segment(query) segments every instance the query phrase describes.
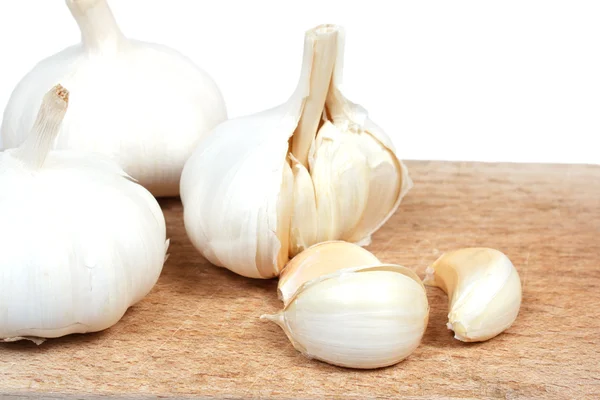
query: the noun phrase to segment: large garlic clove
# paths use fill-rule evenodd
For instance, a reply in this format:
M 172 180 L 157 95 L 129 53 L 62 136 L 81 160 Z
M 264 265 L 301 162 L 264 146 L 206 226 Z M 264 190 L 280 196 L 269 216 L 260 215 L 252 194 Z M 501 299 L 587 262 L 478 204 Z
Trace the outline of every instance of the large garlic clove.
M 450 252 L 443 255 L 428 269 L 425 284 L 439 287 L 448 294 L 450 305 L 448 328 L 454 331 L 456 339 L 467 342 L 485 341 L 498 335 L 512 325 L 518 314 L 522 296 L 520 279 L 516 269 L 506 255 L 497 250 L 485 248 L 467 248 Z
M 261 318 L 276 322 L 285 332 L 295 348 L 307 356 L 345 367 L 360 368 L 376 368 L 394 364 L 408 356 L 419 344 L 428 322 L 429 308 L 424 286 L 414 272 L 404 267 L 383 264 L 371 253 L 355 244 L 339 241 L 333 241 L 315 245 L 304 251 L 291 260 L 281 274 L 278 289 L 280 297 L 284 302 L 284 310 L 275 315 L 266 315 Z
M 71 92 L 71 103 L 56 142 L 56 149 L 72 149 L 100 153 L 115 159 L 127 173 L 158 197 L 179 195 L 179 184 L 183 166 L 198 143 L 219 123 L 226 119 L 225 104 L 218 88 L 211 78 L 188 59 L 167 47 L 128 39 L 121 33 L 106 0 L 66 0 L 67 4 L 81 31 L 82 43 L 64 50 L 40 62 L 21 81 L 15 89 L 5 110 L 0 134 L 4 148 L 13 148 L 22 144 L 33 124 L 43 96 L 56 82 L 61 81 Z
M 397 157 L 389 138 L 368 118 L 364 109 L 346 100 L 338 89 L 341 80 L 343 37 L 340 27 L 325 25 L 308 31 L 305 38 L 303 67 L 297 90 L 286 104 L 258 114 L 224 122 L 214 129 L 212 134 L 200 144 L 185 166 L 181 182 L 181 192 L 186 230 L 194 246 L 211 262 L 245 276 L 257 278 L 270 278 L 278 275 L 288 259 L 317 243 L 332 240 L 346 240 L 364 245 L 370 242 L 370 236 L 389 219 L 412 184 L 405 167 Z
M 359 246 L 351 243 L 340 241 L 318 243 L 294 257 L 286 266 L 280 275 L 278 285 L 278 292 L 280 299 L 284 302 L 284 306 L 287 306 L 294 295 L 302 285 L 321 276 L 333 273 L 342 269 L 365 266 L 374 266 L 382 264 L 373 254 Z
M 290 211 L 278 219 L 278 210 L 291 210 L 293 187 L 293 174 L 286 160 L 287 139 L 280 140 L 278 133 L 287 129 L 292 130 L 296 119 L 289 116 L 280 118 L 280 108 L 252 116 L 227 121 L 217 127 L 197 149 L 184 168 L 181 184 L 181 199 L 184 206 L 184 219 L 186 231 L 192 243 L 214 265 L 225 267 L 241 275 L 256 278 L 270 278 L 277 276 L 287 261 L 289 230 L 280 230 L 290 222 Z M 275 157 L 279 153 L 281 158 Z
M 31 133 L 20 147 L 0 152 L 0 241 L 2 245 L 0 263 L 0 341 L 12 341 L 26 338 L 39 343 L 45 338 L 103 330 L 115 324 L 130 306 L 142 299 L 153 287 L 161 272 L 168 246 L 164 216 L 154 197 L 145 189 L 131 180 L 116 163 L 101 156 L 70 151 L 49 151 L 60 130 L 61 123 L 67 110 L 68 92 L 58 85 L 45 96 Z
M 356 267 L 343 269 L 314 279 L 301 286 L 283 311 L 275 315 L 266 315 L 261 318 L 270 320 L 278 324 L 284 331 L 296 349 L 308 357 L 318 359 L 338 366 L 365 369 L 384 367 L 397 363 L 410 355 L 420 343 L 428 322 L 429 308 L 425 289 L 419 278 L 409 269 L 395 265 L 379 265 L 371 267 Z
M 319 132 L 315 146 L 315 154 L 314 161 L 311 165 L 311 172 L 316 194 L 317 214 L 320 225 L 317 238 L 318 242 L 333 240 L 340 238 L 345 240 L 349 238 L 354 230 L 361 221 L 367 207 L 367 202 L 369 195 L 370 168 L 361 150 L 355 141 L 353 136 L 345 134 L 332 124 L 327 121 Z M 392 186 L 396 183 L 391 181 Z

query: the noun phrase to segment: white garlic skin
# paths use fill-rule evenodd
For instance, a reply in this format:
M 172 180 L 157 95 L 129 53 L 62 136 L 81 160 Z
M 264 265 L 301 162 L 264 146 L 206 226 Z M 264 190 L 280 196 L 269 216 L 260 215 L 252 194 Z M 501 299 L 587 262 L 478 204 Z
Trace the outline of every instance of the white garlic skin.
M 99 331 L 114 325 L 130 306 L 142 299 L 156 283 L 162 269 L 167 248 L 165 221 L 159 206 L 149 192 L 127 178 L 120 168 L 113 163 L 66 151 L 50 153 L 42 170 L 32 173 L 11 157 L 10 150 L 0 154 L 0 241 L 3 245 L 0 260 L 0 338 L 5 339 L 16 337 L 59 337 L 67 334 Z
M 202 141 L 186 164 L 181 179 L 181 193 L 186 231 L 193 245 L 212 263 L 247 277 L 268 279 L 279 275 L 288 259 L 316 243 L 333 240 L 344 240 L 364 245 L 369 243 L 371 237 L 394 213 L 412 184 L 406 168 L 398 158 L 389 137 L 369 119 L 363 108 L 343 98 L 337 86 L 341 81 L 343 46 L 343 32 L 339 27 L 321 26 L 306 33 L 303 64 L 300 80 L 296 90 L 287 103 L 260 113 L 227 121 L 217 126 L 206 140 Z M 320 41 L 330 41 L 332 35 L 339 35 L 333 56 L 336 60 L 334 74 L 321 89 L 328 93 L 323 115 L 330 114 L 327 121 L 315 131 L 306 166 L 299 163 L 290 152 L 290 141 L 294 139 L 307 102 L 311 99 L 311 76 L 321 75 L 319 63 L 312 63 L 317 56 L 315 49 Z
M 277 323 L 285 332 L 296 349 L 308 357 L 343 367 L 363 369 L 380 368 L 398 363 L 410 355 L 419 345 L 428 323 L 429 307 L 425 290 L 419 278 L 411 271 L 403 267 L 390 265 L 382 265 L 371 267 L 348 268 L 313 280 L 300 289 L 282 312 L 274 316 L 262 317 Z
M 0 341 L 12 341 L 26 338 L 39 342 L 38 338 L 52 338 L 74 333 L 83 333 L 103 330 L 115 324 L 130 306 L 142 299 L 153 287 L 161 273 L 168 245 L 164 216 L 156 200 L 146 189 L 132 181 L 115 162 L 98 155 L 62 150 L 32 156 L 28 150 L 40 151 L 43 146 L 39 142 L 26 151 L 22 148 L 0 151 L 0 241 L 2 248 L 0 255 Z M 39 167 L 33 166 L 38 161 L 43 164 Z M 50 123 L 42 121 L 46 129 Z M 39 134 L 52 134 L 47 131 Z
M 277 233 L 282 220 L 278 216 L 280 205 L 279 198 L 286 195 L 281 193 L 288 138 L 278 139 L 279 130 L 277 126 L 265 127 L 265 123 L 291 125 L 293 130 L 294 119 L 270 118 L 277 115 L 277 109 L 252 116 L 229 120 L 218 126 L 208 138 L 201 143 L 185 165 L 181 182 L 181 198 L 184 208 L 184 219 L 186 231 L 192 243 L 212 264 L 225 267 L 243 276 L 254 278 L 271 278 L 278 275 L 285 262 L 277 262 L 282 245 Z M 231 134 L 231 132 L 243 132 L 243 137 Z
M 5 110 L 1 131 L 3 148 L 12 148 L 21 145 L 33 124 L 43 96 L 58 81 L 71 91 L 70 106 L 56 144 L 56 149 L 73 149 L 101 153 L 114 159 L 131 176 L 156 196 L 175 196 L 179 194 L 179 182 L 183 166 L 196 146 L 214 126 L 226 119 L 225 103 L 215 82 L 187 58 L 165 46 L 127 39 L 122 34 L 116 24 L 105 0 L 66 0 L 82 31 L 83 43 L 68 48 L 40 62 L 21 81 L 14 90 Z
M 475 342 L 488 340 L 498 335 L 510 327 L 516 319 L 520 308 L 522 297 L 522 291 L 520 279 L 517 271 L 512 263 L 506 255 L 497 250 L 485 248 L 467 248 L 450 252 L 443 255 L 428 269 L 425 284 L 439 287 L 448 294 L 449 300 L 448 329 L 453 330 L 456 339 L 466 342 Z

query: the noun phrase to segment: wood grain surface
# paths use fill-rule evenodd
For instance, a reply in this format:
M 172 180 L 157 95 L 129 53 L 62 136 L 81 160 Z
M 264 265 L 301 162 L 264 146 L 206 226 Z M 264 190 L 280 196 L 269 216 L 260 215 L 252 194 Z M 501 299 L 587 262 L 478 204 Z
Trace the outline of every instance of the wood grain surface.
M 440 289 L 427 288 L 431 309 L 429 325 L 421 345 L 408 359 L 395 366 L 371 371 L 347 370 L 304 358 L 294 349 L 278 326 L 258 320 L 261 314 L 277 311 L 281 305 L 276 295 L 276 281 L 249 280 L 209 264 L 193 249 L 184 232 L 181 203 L 177 200 L 162 201 L 172 242 L 171 255 L 155 288 L 143 301 L 131 308 L 119 323 L 105 332 L 53 339 L 40 346 L 25 342 L 0 345 L 0 393 L 11 399 L 37 396 L 82 398 L 109 395 L 123 397 L 322 398 L 512 398 L 600 399 L 600 166 L 408 162 L 415 186 L 390 222 L 376 234 L 370 250 L 383 261 L 408 266 L 423 277 L 425 268 L 445 251 L 468 246 L 489 246 L 507 253 L 519 271 L 523 285 L 523 303 L 516 323 L 505 333 L 485 343 L 465 344 L 455 340 L 446 328 L 447 298 Z

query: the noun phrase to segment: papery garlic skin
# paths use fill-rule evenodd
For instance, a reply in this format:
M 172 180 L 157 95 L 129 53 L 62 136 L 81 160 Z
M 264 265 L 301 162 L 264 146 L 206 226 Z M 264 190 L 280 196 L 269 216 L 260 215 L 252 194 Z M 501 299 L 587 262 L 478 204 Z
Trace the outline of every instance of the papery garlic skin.
M 428 269 L 425 284 L 439 287 L 448 294 L 450 306 L 448 328 L 454 331 L 456 339 L 466 342 L 484 341 L 494 337 L 510 327 L 516 319 L 521 305 L 522 291 L 520 279 L 517 271 L 506 255 L 497 250 L 485 248 L 467 248 L 450 252 L 443 255 Z
M 2 141 L 5 148 L 17 147 L 22 143 L 33 124 L 43 96 L 56 82 L 62 82 L 71 91 L 71 103 L 56 143 L 56 149 L 71 149 L 98 152 L 115 159 L 126 172 L 156 196 L 174 196 L 179 194 L 179 182 L 183 166 L 196 146 L 214 126 L 226 119 L 226 109 L 220 92 L 213 80 L 189 60 L 173 50 L 164 46 L 127 39 L 121 33 L 105 0 L 67 0 L 68 5 L 82 32 L 82 42 L 42 61 L 22 79 L 13 92 L 5 111 L 1 131 Z
M 66 150 L 47 152 L 60 127 L 60 121 L 66 110 L 66 100 L 61 107 L 57 93 L 66 93 L 59 86 L 47 94 L 32 132 L 23 145 L 0 153 L 0 291 L 0 341 L 12 341 L 25 338 L 40 342 L 40 338 L 52 338 L 74 333 L 83 333 L 103 330 L 115 324 L 130 306 L 142 299 L 152 288 L 160 275 L 168 246 L 164 216 L 154 197 L 145 189 L 131 180 L 118 165 L 104 157 Z
M 410 355 L 419 345 L 428 323 L 429 308 L 425 290 L 420 280 L 412 271 L 400 266 L 384 265 L 348 268 L 315 279 L 302 286 L 281 313 L 262 317 L 278 324 L 284 331 L 296 349 L 308 357 L 344 367 L 364 369 L 378 368 L 396 364 Z
M 303 66 L 297 90 L 286 104 L 257 114 L 224 122 L 215 128 L 210 136 L 200 144 L 186 164 L 182 175 L 181 190 L 186 230 L 194 246 L 213 264 L 224 267 L 244 276 L 255 278 L 271 278 L 278 275 L 289 259 L 315 243 L 333 240 L 346 240 L 364 245 L 369 243 L 371 235 L 389 219 L 412 184 L 406 168 L 397 157 L 391 141 L 367 116 L 365 110 L 343 98 L 338 88 L 341 81 L 343 46 L 343 33 L 339 27 L 324 25 L 306 33 Z

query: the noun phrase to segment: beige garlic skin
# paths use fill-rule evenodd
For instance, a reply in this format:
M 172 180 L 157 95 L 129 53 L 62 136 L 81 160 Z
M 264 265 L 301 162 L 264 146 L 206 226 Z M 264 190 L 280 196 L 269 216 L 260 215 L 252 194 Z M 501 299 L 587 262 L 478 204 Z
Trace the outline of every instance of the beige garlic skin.
M 521 305 L 522 291 L 520 279 L 517 271 L 506 255 L 497 250 L 486 248 L 466 248 L 444 254 L 428 269 L 424 284 L 438 287 L 448 294 L 449 300 L 448 329 L 453 330 L 456 339 L 466 342 L 473 342 L 484 341 L 496 336 L 511 326 L 517 317 Z
M 379 259 L 366 249 L 351 243 L 342 241 L 330 241 L 314 245 L 307 250 L 294 257 L 286 266 L 279 277 L 278 288 L 278 295 L 286 307 L 294 295 L 303 284 L 319 277 L 333 273 L 346 268 L 350 268 L 379 265 L 382 264 Z
M 300 79 L 296 90 L 287 103 L 260 113 L 227 121 L 217 126 L 197 148 L 186 164 L 181 178 L 181 193 L 186 231 L 193 245 L 213 264 L 247 277 L 267 279 L 278 276 L 290 258 L 317 243 L 333 240 L 342 240 L 363 245 L 369 244 L 372 235 L 394 214 L 412 184 L 406 168 L 397 156 L 390 138 L 370 119 L 364 109 L 344 98 L 340 90 L 344 36 L 341 27 L 324 25 L 308 31 L 305 37 L 304 56 Z
M 284 271 L 279 287 L 279 292 L 285 305 L 282 311 L 274 315 L 265 315 L 260 317 L 276 323 L 282 328 L 296 349 L 306 356 L 343 367 L 363 369 L 380 368 L 398 363 L 410 355 L 420 343 L 428 322 L 429 309 L 425 288 L 416 274 L 407 268 L 397 265 L 383 264 L 367 251 L 353 244 L 341 242 L 327 242 L 309 248 L 292 260 Z M 360 261 L 369 263 L 358 267 Z

